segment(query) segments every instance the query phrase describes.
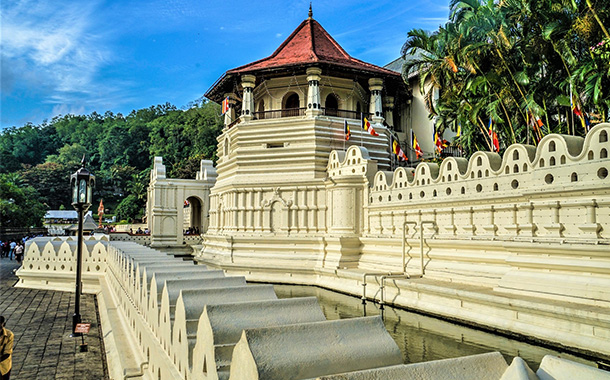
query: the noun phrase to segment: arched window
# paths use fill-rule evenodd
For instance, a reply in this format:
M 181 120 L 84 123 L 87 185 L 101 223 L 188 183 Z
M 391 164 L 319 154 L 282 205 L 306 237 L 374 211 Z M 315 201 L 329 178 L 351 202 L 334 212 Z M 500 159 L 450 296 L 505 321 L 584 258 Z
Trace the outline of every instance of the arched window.
M 329 94 L 326 98 L 325 104 L 326 112 L 325 114 L 329 116 L 337 116 L 338 106 L 338 101 L 334 94 Z
M 284 98 L 284 106 L 282 112 L 282 117 L 298 116 L 299 112 L 300 102 L 298 94 L 294 93 L 291 93 Z

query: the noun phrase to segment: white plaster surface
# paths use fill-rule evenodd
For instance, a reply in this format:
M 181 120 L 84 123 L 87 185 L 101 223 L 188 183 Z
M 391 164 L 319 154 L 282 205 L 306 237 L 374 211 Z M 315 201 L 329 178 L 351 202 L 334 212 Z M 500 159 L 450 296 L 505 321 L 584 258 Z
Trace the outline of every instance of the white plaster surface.
M 515 357 L 500 379 L 501 380 L 539 380 L 538 376 L 534 373 L 523 359 L 519 357 Z
M 250 379 L 265 379 L 269 380 L 282 379 L 307 379 L 322 375 L 398 364 L 402 362 L 401 354 L 396 344 L 387 332 L 380 317 L 365 317 L 359 318 L 244 330 L 241 338 L 234 351 L 230 374 L 230 380 Z
M 399 380 L 405 379 L 424 380 L 498 380 L 503 374 L 508 367 L 507 363 L 499 352 L 490 353 L 457 358 L 448 359 L 405 365 L 401 365 L 356 372 L 340 374 L 332 376 L 324 376 L 318 378 L 321 380 L 372 380 L 376 379 Z
M 543 359 L 537 372 L 536 373 L 540 380 L 573 380 L 577 379 L 596 380 L 610 380 L 610 372 L 605 371 L 578 363 L 577 363 L 554 356 L 550 355 L 546 355 Z

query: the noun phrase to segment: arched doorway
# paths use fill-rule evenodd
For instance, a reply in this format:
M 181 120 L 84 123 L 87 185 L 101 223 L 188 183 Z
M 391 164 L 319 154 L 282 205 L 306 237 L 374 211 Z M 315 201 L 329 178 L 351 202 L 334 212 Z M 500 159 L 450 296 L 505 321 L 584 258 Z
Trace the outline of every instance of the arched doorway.
M 183 224 L 183 230 L 185 235 L 198 235 L 204 232 L 203 226 L 202 203 L 200 199 L 196 197 L 189 197 L 184 201 L 183 212 L 184 217 Z
M 326 98 L 325 104 L 325 108 L 326 110 L 325 114 L 329 116 L 337 116 L 338 114 L 338 101 L 335 95 L 333 94 L 329 94 Z
M 297 116 L 299 115 L 300 101 L 298 94 L 293 92 L 288 94 L 284 97 L 282 111 L 282 117 L 286 117 Z

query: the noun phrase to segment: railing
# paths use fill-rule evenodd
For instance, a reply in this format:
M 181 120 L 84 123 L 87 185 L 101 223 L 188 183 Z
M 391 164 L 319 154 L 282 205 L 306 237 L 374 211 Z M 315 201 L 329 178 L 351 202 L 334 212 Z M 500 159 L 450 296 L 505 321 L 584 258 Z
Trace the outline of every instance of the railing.
M 253 112 L 253 117 L 258 120 L 288 117 L 304 116 L 306 108 L 294 108 L 275 110 L 261 111 L 257 112 Z
M 253 118 L 256 120 L 270 119 L 288 117 L 304 116 L 305 114 L 306 108 L 293 108 L 276 110 L 272 110 L 253 112 Z M 321 108 L 322 112 L 322 115 L 350 119 L 361 119 L 361 112 L 340 109 L 326 108 Z M 370 114 L 365 112 L 365 116 L 370 118 Z
M 448 146 L 441 151 L 441 156 L 442 158 L 451 157 L 462 157 L 462 151 L 457 147 L 452 146 Z
M 362 282 L 363 290 L 361 299 L 363 304 L 366 304 L 367 297 L 366 295 L 367 277 L 371 276 L 376 278 L 380 276 L 380 286 L 379 290 L 380 294 L 380 299 L 379 301 L 380 309 L 384 309 L 385 299 L 385 283 L 386 279 L 399 278 L 410 279 L 415 277 L 418 278 L 422 278 L 425 274 L 424 247 L 425 242 L 424 233 L 424 225 L 430 225 L 434 230 L 438 229 L 435 221 L 421 221 L 419 224 L 420 265 L 420 274 L 413 276 L 407 273 L 406 252 L 408 226 L 411 224 L 416 231 L 418 223 L 414 221 L 406 221 L 403 223 L 402 240 L 402 272 L 376 272 L 364 273 Z M 375 296 L 372 301 L 376 301 Z
M 362 113 L 357 111 L 339 109 L 329 108 L 321 108 L 323 112 L 323 115 L 328 116 L 332 116 L 341 118 L 352 119 L 360 119 Z M 369 118 L 371 117 L 369 113 L 365 113 L 365 117 Z

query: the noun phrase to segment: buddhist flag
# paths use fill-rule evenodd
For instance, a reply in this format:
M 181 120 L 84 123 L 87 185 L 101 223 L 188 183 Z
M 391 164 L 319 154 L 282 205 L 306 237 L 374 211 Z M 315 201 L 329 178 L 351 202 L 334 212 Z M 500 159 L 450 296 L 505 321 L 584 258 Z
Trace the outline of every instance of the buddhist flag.
M 419 159 L 423 156 L 423 152 L 418 142 L 413 130 L 411 132 L 412 142 L 412 146 L 416 154 L 416 158 Z
M 436 147 L 437 152 L 440 154 L 443 148 L 443 143 L 439 135 L 439 133 L 435 125 L 434 130 L 434 143 Z
M 489 123 L 489 128 L 488 133 L 492 143 L 492 151 L 495 152 L 499 152 L 499 140 L 498 136 L 494 130 L 493 132 L 493 121 L 491 117 L 490 116 Z
M 226 97 L 222 102 L 222 114 L 224 114 L 229 111 L 229 97 Z
M 457 131 L 456 136 L 454 137 L 459 138 L 461 135 L 461 122 L 458 122 Z
M 528 111 L 528 125 L 531 126 L 534 131 L 534 135 L 537 143 L 543 138 L 546 133 L 544 124 L 541 119 L 537 116 L 536 116 L 530 111 Z
M 344 126 L 345 136 L 345 140 L 349 140 L 351 135 L 350 129 L 348 124 L 347 120 L 344 120 Z
M 375 131 L 373 127 L 368 120 L 364 115 L 364 113 L 362 113 L 361 116 L 362 128 L 366 131 L 373 136 L 379 136 L 379 134 Z
M 403 161 L 407 161 L 408 159 L 405 154 L 403 150 L 401 148 L 397 140 L 396 140 L 392 138 L 392 148 L 393 152 L 399 159 Z

